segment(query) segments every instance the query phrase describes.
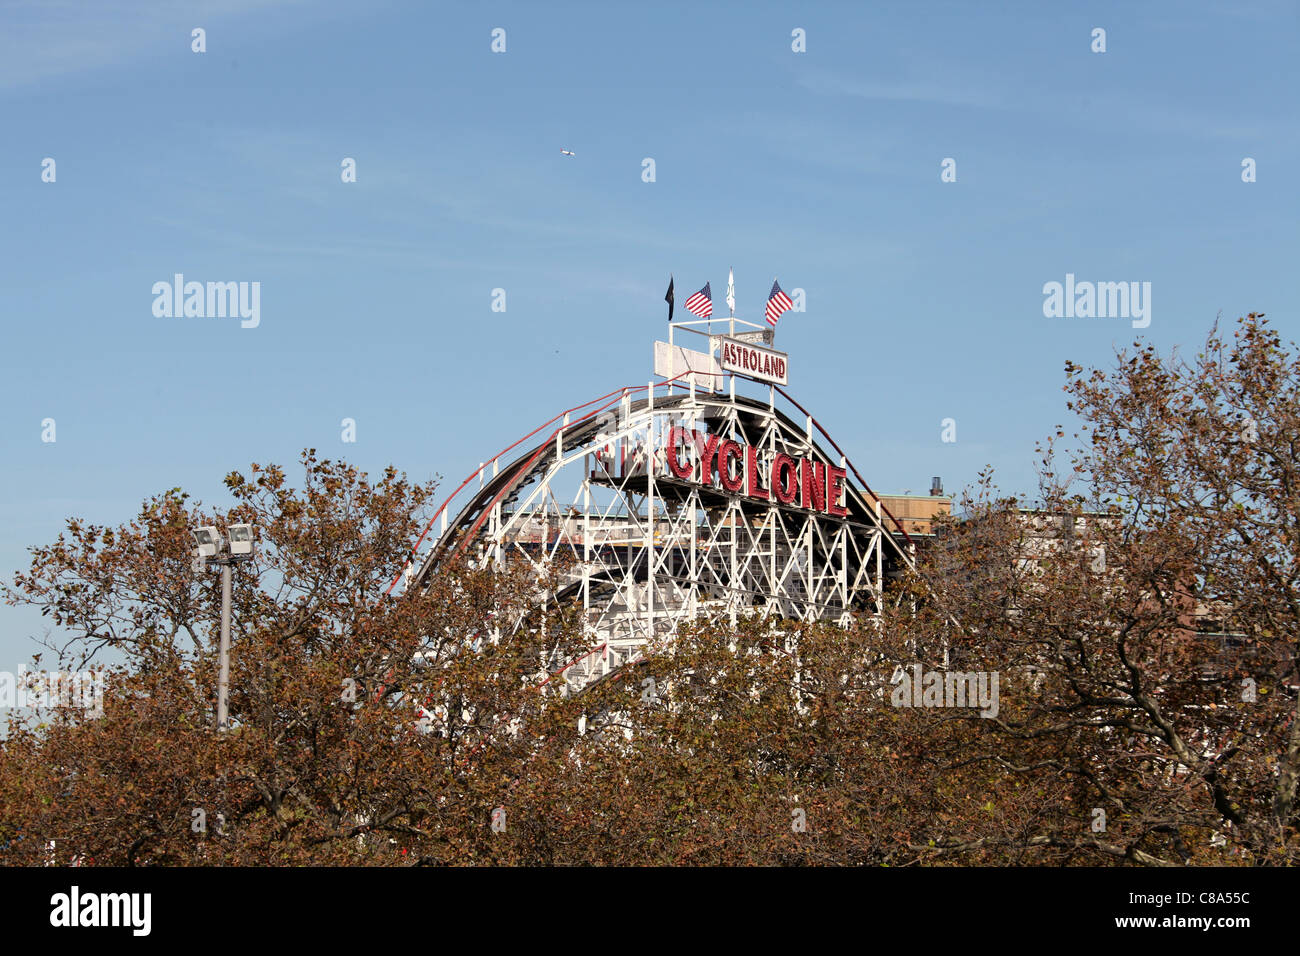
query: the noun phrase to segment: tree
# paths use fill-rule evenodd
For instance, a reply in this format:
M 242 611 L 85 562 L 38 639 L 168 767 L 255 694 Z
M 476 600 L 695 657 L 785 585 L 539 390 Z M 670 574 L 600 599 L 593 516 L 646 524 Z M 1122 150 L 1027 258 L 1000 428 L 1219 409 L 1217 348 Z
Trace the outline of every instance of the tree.
M 1215 330 L 1194 362 L 1160 357 L 1150 345 L 1122 354 L 1111 373 L 1067 365 L 1069 405 L 1084 423 L 1069 469 L 1058 468 L 1053 440 L 1043 448 L 1041 507 L 1027 515 L 1013 499 L 998 499 L 987 482 L 966 508 L 973 519 L 948 529 L 948 547 L 935 553 L 927 580 L 912 583 L 932 604 L 915 619 L 893 622 L 933 651 L 947 639 L 960 646 L 967 663 L 1004 671 L 1002 714 L 936 749 L 951 770 L 987 763 L 1003 775 L 999 788 L 1032 786 L 1046 798 L 1031 825 L 943 840 L 935 853 L 1029 850 L 1041 861 L 1101 862 L 1107 859 L 1153 864 L 1295 862 L 1300 731 L 1296 716 L 1300 485 L 1300 359 L 1288 353 L 1260 315 L 1250 315 L 1229 344 Z M 961 631 L 950 628 L 938 607 L 959 608 Z M 953 569 L 983 568 L 981 576 Z
M 391 862 L 405 856 L 446 862 L 472 858 L 490 845 L 487 823 L 522 744 L 507 722 L 532 720 L 541 699 L 535 688 L 545 653 L 568 653 L 564 639 L 522 632 L 499 642 L 492 622 L 521 617 L 538 585 L 523 575 L 466 568 L 438 579 L 427 593 L 388 597 L 384 592 L 402 570 L 434 485 L 414 485 L 391 469 L 373 483 L 352 466 L 304 455 L 305 487 L 294 491 L 279 468 L 253 466 L 251 478 L 233 472 L 225 482 L 237 504 L 223 515 L 205 512 L 176 490 L 148 501 L 136 520 L 115 529 L 72 520 L 54 545 L 34 549 L 31 568 L 6 589 L 8 601 L 39 606 L 72 638 L 56 650 L 65 667 L 83 666 L 109 651 L 119 654 L 100 719 L 64 710 L 41 726 L 12 716 L 0 768 L 0 843 L 14 862 L 43 862 L 51 839 L 59 862 L 78 859 L 108 864 Z M 215 653 L 220 599 L 214 576 L 201 576 L 193 567 L 189 528 L 238 521 L 253 522 L 261 534 L 256 561 L 236 570 L 232 607 L 231 732 L 214 733 Z
M 1247 317 L 1229 344 L 1216 330 L 1192 363 L 1137 345 L 1106 372 L 1066 365 L 1069 406 L 1083 423 L 1066 455 L 1063 429 L 1043 445 L 1034 507 L 999 493 L 987 471 L 922 555 L 916 572 L 891 587 L 882 617 L 842 627 L 765 618 L 703 619 L 575 696 L 555 671 L 590 649 L 578 609 L 553 602 L 566 569 L 456 565 L 430 580 L 428 589 L 387 596 L 421 527 L 433 489 L 389 470 L 374 482 L 350 466 L 304 454 L 305 486 L 294 490 L 275 466 L 227 477 L 234 507 L 210 514 L 176 490 L 147 501 L 136 521 L 111 529 L 76 520 L 5 590 L 8 601 L 39 606 L 70 639 L 52 650 L 72 666 L 117 654 L 102 718 L 63 710 L 42 725 L 12 716 L 0 761 L 0 857 L 9 862 L 344 864 L 1153 864 L 1296 863 L 1300 733 L 1296 713 L 1300 612 L 1300 361 L 1258 315 Z M 230 733 L 214 732 L 217 586 L 192 568 L 189 528 L 240 520 L 259 526 L 258 559 L 236 573 Z

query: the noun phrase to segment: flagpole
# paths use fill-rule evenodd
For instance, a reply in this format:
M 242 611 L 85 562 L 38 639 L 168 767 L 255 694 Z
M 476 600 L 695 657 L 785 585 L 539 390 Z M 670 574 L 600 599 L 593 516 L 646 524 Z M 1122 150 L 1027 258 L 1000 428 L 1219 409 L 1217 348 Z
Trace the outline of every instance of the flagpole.
M 735 302 L 734 289 L 734 270 L 729 266 L 729 277 L 727 298 L 730 316 L 729 321 L 730 328 L 729 333 L 732 338 L 735 335 L 734 322 L 734 306 Z
M 775 326 L 769 323 L 769 330 L 772 334 L 772 344 L 774 345 Z M 773 285 L 776 286 L 778 283 L 778 278 L 774 275 Z M 777 318 L 779 319 L 779 315 Z M 766 313 L 766 307 L 765 310 Z M 766 314 L 765 317 L 766 320 Z

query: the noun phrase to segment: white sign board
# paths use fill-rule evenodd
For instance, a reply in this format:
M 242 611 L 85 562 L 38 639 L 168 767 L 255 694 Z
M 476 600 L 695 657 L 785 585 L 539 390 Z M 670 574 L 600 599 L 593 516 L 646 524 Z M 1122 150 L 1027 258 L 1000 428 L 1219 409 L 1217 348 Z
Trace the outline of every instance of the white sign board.
M 676 380 L 687 385 L 693 379 L 697 386 L 716 391 L 721 389 L 723 384 L 722 370 L 717 361 L 712 355 L 657 341 L 654 344 L 654 374 L 665 379 L 673 379 L 680 375 L 684 377 Z
M 719 357 L 721 366 L 723 370 L 737 373 L 762 382 L 784 385 L 788 385 L 788 358 L 787 354 L 728 337 L 721 337 Z
M 749 344 L 773 346 L 775 329 L 769 328 L 755 331 L 738 331 L 731 335 L 735 340 Z M 727 336 L 716 336 L 720 338 Z

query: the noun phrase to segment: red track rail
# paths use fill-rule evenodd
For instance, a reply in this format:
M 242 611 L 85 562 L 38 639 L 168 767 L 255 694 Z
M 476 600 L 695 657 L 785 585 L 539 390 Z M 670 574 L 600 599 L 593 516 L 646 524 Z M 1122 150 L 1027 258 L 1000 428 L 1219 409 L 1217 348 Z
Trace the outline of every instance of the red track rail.
M 676 381 L 691 372 L 684 372 L 658 385 L 626 386 L 561 412 L 508 446 L 487 461 L 496 461 L 549 426 L 569 415 L 599 403 L 604 403 L 573 421 L 567 422 L 551 432 L 547 439 L 516 473 L 526 473 L 546 450 L 548 444 L 565 428 L 599 414 L 620 401 L 624 396 L 647 389 L 673 386 L 685 387 Z M 852 462 L 826 430 L 809 412 L 780 386 L 773 386 L 787 401 L 807 417 L 816 427 L 818 431 L 845 461 L 861 486 L 877 503 L 910 545 L 914 543 L 899 520 L 894 516 L 865 481 Z M 467 477 L 438 508 L 411 549 L 411 560 L 415 558 L 423 541 L 438 519 L 461 491 L 483 472 L 486 463 Z M 497 503 L 504 498 L 510 487 L 508 482 L 475 521 L 462 544 L 471 541 Z M 404 572 L 400 570 L 384 593 L 389 596 Z
M 619 402 L 624 396 L 640 390 L 670 386 L 689 371 L 658 385 L 626 386 L 562 412 L 519 439 L 488 460 L 495 461 L 557 421 L 580 410 L 601 402 L 605 404 L 554 430 L 523 467 L 525 472 L 545 450 L 549 442 L 567 426 L 587 420 Z M 412 558 L 418 554 L 419 547 L 439 517 L 460 492 L 477 476 L 482 474 L 486 462 L 462 482 L 436 511 L 411 549 Z M 476 522 L 465 540 L 471 540 L 485 519 L 487 514 L 505 494 L 504 489 L 496 497 Z M 399 572 L 385 591 L 386 595 L 390 594 L 404 572 Z M 608 401 L 612 396 L 616 396 L 612 401 Z
M 867 484 L 848 457 L 820 423 L 795 400 L 781 386 L 774 386 L 777 391 L 789 402 L 806 416 L 817 428 L 820 433 L 843 458 L 861 485 L 871 496 L 895 525 L 910 545 L 914 543 L 901 523 L 895 518 L 882 501 Z

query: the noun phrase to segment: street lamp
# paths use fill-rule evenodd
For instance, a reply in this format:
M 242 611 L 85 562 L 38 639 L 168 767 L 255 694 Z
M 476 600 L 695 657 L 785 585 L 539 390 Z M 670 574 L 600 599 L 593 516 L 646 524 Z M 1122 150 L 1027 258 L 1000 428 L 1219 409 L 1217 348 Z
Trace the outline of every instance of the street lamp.
M 204 526 L 192 532 L 200 557 L 215 557 L 220 549 L 221 537 L 217 529 L 212 526 Z
M 232 565 L 253 559 L 253 525 L 246 523 L 228 525 L 228 539 L 222 536 L 215 526 L 203 526 L 191 531 L 195 544 L 195 570 L 202 573 L 210 562 L 220 567 L 222 574 L 222 595 L 220 653 L 217 706 L 217 732 L 225 732 L 228 728 L 228 703 L 230 628 L 232 585 Z
M 253 548 L 253 525 L 245 523 L 228 525 L 228 531 L 231 555 L 251 555 Z

